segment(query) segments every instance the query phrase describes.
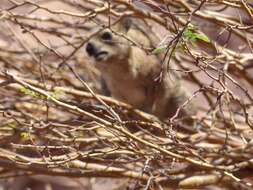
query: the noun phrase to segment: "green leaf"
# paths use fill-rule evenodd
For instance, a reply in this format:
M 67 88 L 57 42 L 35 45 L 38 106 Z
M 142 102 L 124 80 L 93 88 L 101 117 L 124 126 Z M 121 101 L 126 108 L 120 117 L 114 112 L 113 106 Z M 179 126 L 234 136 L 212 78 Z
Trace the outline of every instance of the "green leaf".
M 151 52 L 154 54 L 160 54 L 166 51 L 167 47 L 165 46 L 160 46 L 156 48 Z
M 20 91 L 26 95 L 28 95 L 34 98 L 40 99 L 44 99 L 46 98 L 42 95 L 34 91 L 29 89 L 30 88 L 22 87 L 21 86 Z
M 196 28 L 193 26 L 191 25 L 187 27 L 183 33 L 183 38 L 187 41 L 192 42 L 190 43 L 197 41 L 195 40 L 200 40 L 205 42 L 210 43 L 210 40 L 206 35 L 198 33 Z
M 20 135 L 21 139 L 24 141 L 31 139 L 29 137 L 29 133 L 25 132 L 22 132 Z
M 65 94 L 62 90 L 58 89 L 54 89 L 52 97 L 54 97 L 56 99 L 61 99 L 59 98 L 65 95 Z
M 196 36 L 196 38 L 205 42 L 210 43 L 210 39 L 205 35 L 199 34 Z
M 17 127 L 16 123 L 14 122 L 10 122 L 12 123 L 8 123 L 7 126 L 13 129 L 16 129 Z

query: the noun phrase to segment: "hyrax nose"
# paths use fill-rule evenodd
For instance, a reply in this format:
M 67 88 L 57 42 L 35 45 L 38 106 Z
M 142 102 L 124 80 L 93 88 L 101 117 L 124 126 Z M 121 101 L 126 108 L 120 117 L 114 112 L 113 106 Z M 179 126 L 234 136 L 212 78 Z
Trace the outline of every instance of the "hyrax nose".
M 87 52 L 89 56 L 93 56 L 96 55 L 97 50 L 96 50 L 95 46 L 91 43 L 88 43 L 86 46 L 86 52 Z

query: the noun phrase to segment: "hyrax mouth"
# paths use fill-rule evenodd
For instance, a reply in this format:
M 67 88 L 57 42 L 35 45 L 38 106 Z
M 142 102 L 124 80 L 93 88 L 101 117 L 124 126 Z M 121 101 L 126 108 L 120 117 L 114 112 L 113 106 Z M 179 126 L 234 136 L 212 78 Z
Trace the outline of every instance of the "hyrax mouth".
M 108 52 L 106 51 L 100 50 L 92 43 L 88 43 L 86 47 L 86 51 L 87 53 L 90 57 L 94 57 L 96 61 L 105 61 L 108 57 Z
M 97 60 L 95 61 L 100 61 L 105 60 L 108 54 L 109 53 L 105 51 L 101 51 L 97 53 L 94 55 L 94 58 Z

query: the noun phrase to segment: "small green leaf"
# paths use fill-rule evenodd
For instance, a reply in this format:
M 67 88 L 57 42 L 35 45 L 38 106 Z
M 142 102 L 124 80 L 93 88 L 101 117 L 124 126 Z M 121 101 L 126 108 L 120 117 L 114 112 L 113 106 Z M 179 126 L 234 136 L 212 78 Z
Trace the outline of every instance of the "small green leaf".
M 164 52 L 165 50 L 166 52 L 167 47 L 165 46 L 160 46 L 156 48 L 151 52 L 154 54 L 160 54 Z
M 14 122 L 10 122 L 12 123 L 8 123 L 7 126 L 13 129 L 16 129 L 17 127 L 16 123 Z
M 65 95 L 65 94 L 62 90 L 58 89 L 54 89 L 52 97 L 54 97 L 56 99 L 61 99 L 59 98 Z
M 22 86 L 20 89 L 20 93 L 21 92 L 26 94 L 27 88 L 26 88 Z
M 34 98 L 43 99 L 44 99 L 46 98 L 42 95 L 36 92 L 25 87 L 21 87 L 20 90 L 20 91 L 26 95 L 28 95 Z
M 22 132 L 20 135 L 21 139 L 24 141 L 31 139 L 29 138 L 29 134 L 26 132 Z
M 192 43 L 196 41 L 196 40 L 200 40 L 205 42 L 210 43 L 210 40 L 206 35 L 198 33 L 196 28 L 193 26 L 191 25 L 187 27 L 183 33 L 183 38 L 187 41 L 191 42 Z
M 196 38 L 205 42 L 210 43 L 210 39 L 205 35 L 199 34 L 196 36 Z

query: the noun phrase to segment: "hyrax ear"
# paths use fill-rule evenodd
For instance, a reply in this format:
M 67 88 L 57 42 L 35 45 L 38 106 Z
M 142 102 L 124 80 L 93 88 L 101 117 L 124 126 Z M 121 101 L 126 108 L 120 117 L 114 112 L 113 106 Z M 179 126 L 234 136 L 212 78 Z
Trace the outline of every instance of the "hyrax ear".
M 131 28 L 133 20 L 132 22 L 132 19 L 129 17 L 124 17 L 121 22 L 122 24 L 122 29 L 126 32 Z

